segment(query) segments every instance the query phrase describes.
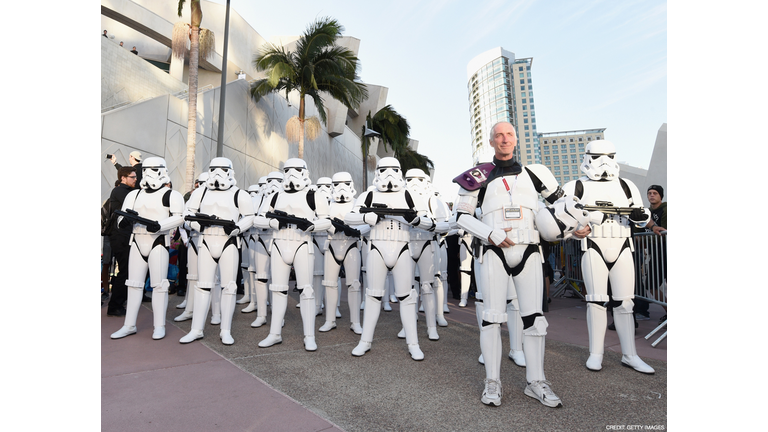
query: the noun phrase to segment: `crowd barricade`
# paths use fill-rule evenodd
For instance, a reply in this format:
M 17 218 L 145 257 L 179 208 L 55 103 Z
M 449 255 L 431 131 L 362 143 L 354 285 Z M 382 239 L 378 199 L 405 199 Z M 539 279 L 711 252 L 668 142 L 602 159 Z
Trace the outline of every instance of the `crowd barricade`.
M 666 307 L 667 303 L 667 279 L 666 275 L 667 251 L 667 234 L 659 235 L 644 232 L 633 235 L 635 279 L 635 297 Z M 580 241 L 574 238 L 551 244 L 549 257 L 545 257 L 551 264 L 555 273 L 555 280 L 551 285 L 551 297 L 562 296 L 568 291 L 583 299 L 586 294 L 580 262 L 583 254 L 580 245 Z M 666 320 L 644 338 L 648 339 L 666 327 Z M 666 337 L 666 330 L 652 344 L 653 348 Z

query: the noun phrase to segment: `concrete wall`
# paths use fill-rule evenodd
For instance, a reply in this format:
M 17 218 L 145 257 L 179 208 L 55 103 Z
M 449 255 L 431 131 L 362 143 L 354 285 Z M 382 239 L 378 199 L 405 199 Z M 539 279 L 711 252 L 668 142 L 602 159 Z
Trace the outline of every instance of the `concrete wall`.
M 186 163 L 187 119 L 188 101 L 169 95 L 163 95 L 150 100 L 102 113 L 101 152 L 101 200 L 107 199 L 116 179 L 116 171 L 113 165 L 104 159 L 106 154 L 116 154 L 120 164 L 127 165 L 128 154 L 135 149 L 141 151 L 143 157 L 158 156 L 165 158 L 174 188 L 182 193 Z M 246 188 L 271 171 L 280 170 L 286 159 L 298 156 L 298 145 L 286 141 L 285 124 L 289 118 L 298 114 L 298 95 L 292 98 L 289 105 L 282 95 L 270 94 L 255 104 L 248 91 L 249 85 L 246 80 L 236 80 L 227 85 L 223 156 L 232 160 L 239 188 Z M 349 171 L 357 185 L 362 185 L 362 158 L 359 138 L 348 127 L 342 134 L 332 138 L 324 132 L 314 141 L 306 140 L 304 159 L 307 163 L 313 182 L 324 176 L 330 177 L 337 171 Z M 196 176 L 208 167 L 210 161 L 215 155 L 218 130 L 219 106 L 219 87 L 198 94 L 197 138 L 195 164 Z M 317 115 L 316 107 L 308 100 L 306 116 Z
M 165 94 L 174 93 L 188 89 L 186 84 L 171 77 L 165 72 L 130 52 L 130 47 L 120 47 L 117 41 L 101 37 L 101 109 L 122 103 L 133 102 L 146 98 L 151 98 Z

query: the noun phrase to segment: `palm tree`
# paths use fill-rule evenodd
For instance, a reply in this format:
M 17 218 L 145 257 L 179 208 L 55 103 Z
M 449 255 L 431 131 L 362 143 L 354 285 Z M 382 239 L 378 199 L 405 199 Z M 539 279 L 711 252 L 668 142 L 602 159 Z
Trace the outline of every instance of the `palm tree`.
M 425 155 L 423 155 L 414 150 L 413 150 L 406 146 L 406 147 L 399 149 L 395 151 L 395 157 L 400 162 L 402 171 L 404 173 L 413 168 L 418 168 L 427 173 L 434 168 L 434 162 Z
M 397 153 L 398 149 L 407 147 L 410 127 L 405 117 L 401 116 L 391 105 L 387 105 L 381 109 L 372 117 L 369 111 L 366 120 L 366 125 L 371 129 L 381 134 L 379 139 L 384 146 L 385 151 L 388 150 L 387 146 Z M 364 128 L 361 141 L 361 146 L 363 157 L 363 177 L 364 187 L 367 187 L 367 163 L 369 155 L 370 143 L 370 138 L 365 135 L 365 130 Z
M 191 16 L 191 21 L 189 25 L 185 23 L 177 23 L 174 27 L 173 33 L 172 50 L 174 56 L 183 59 L 187 49 L 186 41 L 189 40 L 188 104 L 188 125 L 187 148 L 185 182 L 184 190 L 192 190 L 195 177 L 196 116 L 197 110 L 198 72 L 199 58 L 208 58 L 213 51 L 214 45 L 214 36 L 212 32 L 206 29 L 201 29 L 202 13 L 200 0 L 190 0 Z M 181 17 L 185 0 L 178 0 L 178 16 Z
M 251 88 L 251 93 L 256 102 L 268 93 L 285 90 L 287 99 L 289 93 L 294 90 L 300 92 L 299 115 L 291 118 L 286 126 L 289 140 L 298 142 L 298 157 L 303 159 L 305 131 L 310 140 L 314 139 L 320 131 L 320 124 L 315 117 L 305 119 L 305 96 L 311 97 L 317 109 L 322 123 L 326 124 L 327 120 L 322 93 L 326 93 L 350 109 L 357 109 L 362 101 L 368 97 L 367 89 L 357 75 L 359 60 L 352 51 L 335 44 L 345 28 L 334 19 L 327 17 L 320 19 L 309 25 L 297 42 L 295 51 L 286 51 L 284 47 L 268 44 L 254 60 L 254 66 L 259 71 L 266 71 L 267 78 L 255 81 Z

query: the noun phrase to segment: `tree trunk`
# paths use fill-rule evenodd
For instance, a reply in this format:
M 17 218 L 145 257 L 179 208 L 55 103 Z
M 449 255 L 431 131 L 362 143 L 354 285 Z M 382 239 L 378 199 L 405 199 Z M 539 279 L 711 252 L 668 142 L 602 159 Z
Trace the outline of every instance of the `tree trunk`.
M 304 148 L 304 141 L 305 131 L 304 127 L 305 121 L 305 104 L 304 97 L 302 94 L 301 96 L 299 108 L 299 113 L 298 115 L 300 123 L 299 141 L 298 146 L 298 158 L 303 160 Z
M 195 178 L 196 123 L 196 111 L 198 87 L 199 40 L 199 27 L 192 25 L 190 39 L 190 53 L 188 79 L 188 126 L 187 145 L 186 168 L 185 182 L 184 191 L 192 191 Z

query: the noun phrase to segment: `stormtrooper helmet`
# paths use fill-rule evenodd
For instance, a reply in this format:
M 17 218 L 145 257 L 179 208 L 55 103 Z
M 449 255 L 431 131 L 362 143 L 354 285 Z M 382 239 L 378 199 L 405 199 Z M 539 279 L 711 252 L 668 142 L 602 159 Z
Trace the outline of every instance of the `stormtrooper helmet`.
M 402 171 L 399 161 L 393 157 L 384 157 L 378 161 L 375 176 L 373 183 L 380 192 L 394 192 L 402 190 L 405 186 L 405 181 L 402 176 Z
M 249 186 L 247 190 L 249 194 L 251 197 L 255 197 L 261 194 L 263 189 L 263 186 L 266 182 L 266 176 L 261 176 L 257 184 L 251 185 Z
M 431 191 L 429 175 L 428 177 L 423 170 L 416 168 L 407 170 L 406 175 L 405 174 L 406 186 L 408 190 L 423 196 L 429 195 Z
M 269 173 L 266 177 L 266 182 L 263 187 L 262 194 L 269 195 L 278 192 L 282 189 L 282 184 L 284 176 L 281 172 L 274 171 Z
M 198 177 L 196 181 L 197 185 L 204 185 L 207 181 L 209 177 L 209 173 L 207 172 L 202 172 Z
M 284 179 L 282 185 L 285 190 L 291 192 L 300 191 L 311 184 L 311 180 L 309 177 L 309 172 L 305 161 L 298 158 L 291 158 L 285 161 L 283 170 L 284 174 Z
M 339 203 L 350 202 L 354 197 L 356 193 L 351 175 L 347 172 L 338 172 L 333 175 L 332 180 L 333 187 L 332 190 L 332 197 L 334 201 Z
M 206 186 L 211 190 L 226 190 L 236 185 L 236 180 L 234 176 L 234 172 L 232 162 L 228 158 L 218 157 L 212 160 L 209 166 L 209 177 L 206 182 Z
M 162 187 L 171 181 L 167 171 L 165 160 L 159 157 L 150 157 L 145 159 L 142 165 L 142 179 L 139 186 L 143 189 L 156 190 Z
M 331 195 L 331 191 L 333 186 L 332 179 L 328 177 L 322 177 L 317 180 L 316 186 L 317 184 L 317 190 L 320 191 L 326 192 L 329 196 Z
M 618 164 L 614 159 L 616 151 L 613 143 L 603 140 L 597 140 L 591 142 L 586 146 L 584 158 L 581 167 L 581 171 L 589 178 L 593 180 L 613 180 L 617 178 L 620 170 Z

